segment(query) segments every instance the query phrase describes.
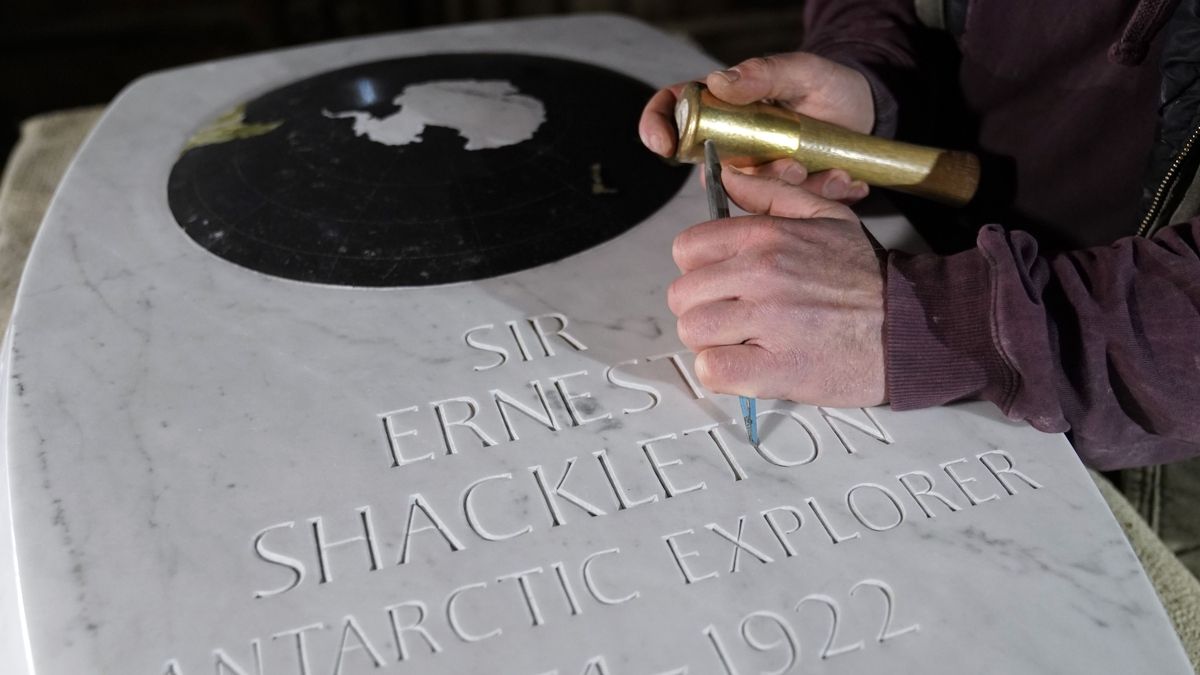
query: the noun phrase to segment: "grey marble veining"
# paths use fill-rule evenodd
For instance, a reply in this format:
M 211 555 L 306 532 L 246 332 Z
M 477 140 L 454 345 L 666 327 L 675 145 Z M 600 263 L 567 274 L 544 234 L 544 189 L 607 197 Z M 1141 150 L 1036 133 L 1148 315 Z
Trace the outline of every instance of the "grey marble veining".
M 3 355 L 2 412 L 8 499 L 0 499 L 1 533 L 9 548 L 0 565 L 0 663 L 7 673 L 281 674 L 286 673 L 742 674 L 764 672 L 1191 673 L 1170 624 L 1124 537 L 1065 439 L 1005 421 L 986 403 L 899 414 L 885 409 L 834 411 L 762 401 L 762 454 L 740 434 L 736 400 L 696 389 L 663 296 L 676 273 L 668 252 L 677 231 L 705 218 L 705 200 L 696 180 L 652 218 L 618 238 L 553 264 L 478 282 L 419 288 L 361 290 L 285 281 L 234 266 L 203 251 L 175 225 L 165 199 L 165 179 L 183 143 L 203 122 L 251 96 L 309 74 L 379 58 L 444 51 L 505 50 L 564 56 L 626 72 L 658 86 L 695 76 L 716 64 L 683 43 L 626 19 L 600 16 L 476 25 L 320 45 L 175 70 L 141 79 L 114 103 L 68 173 L 33 251 Z M 886 245 L 913 239 L 901 218 L 868 220 Z

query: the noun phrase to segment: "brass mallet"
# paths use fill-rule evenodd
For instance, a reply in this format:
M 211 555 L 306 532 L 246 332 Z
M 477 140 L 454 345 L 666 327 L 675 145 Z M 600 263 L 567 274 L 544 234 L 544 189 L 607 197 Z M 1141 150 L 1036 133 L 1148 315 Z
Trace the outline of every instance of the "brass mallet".
M 883 187 L 957 206 L 965 205 L 976 192 L 980 171 L 978 158 L 971 153 L 921 146 L 859 133 L 769 104 L 733 105 L 718 99 L 700 83 L 689 83 L 683 90 L 674 110 L 679 137 L 677 160 L 690 163 L 704 162 L 704 141 L 712 140 L 721 159 L 735 166 L 760 164 L 783 158 L 794 158 L 812 172 L 837 168 L 872 186 Z

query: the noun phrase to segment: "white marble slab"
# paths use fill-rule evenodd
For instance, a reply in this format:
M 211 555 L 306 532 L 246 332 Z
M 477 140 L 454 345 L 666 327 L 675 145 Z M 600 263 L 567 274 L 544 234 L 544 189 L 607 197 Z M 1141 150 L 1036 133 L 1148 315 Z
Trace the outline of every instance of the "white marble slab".
M 6 358 L 3 426 L 20 585 L 0 585 L 5 673 L 69 674 L 510 673 L 600 674 L 812 672 L 829 673 L 1192 672 L 1162 609 L 1120 530 L 1065 440 L 1004 421 L 985 403 L 909 413 L 825 410 L 764 402 L 762 456 L 739 434 L 736 400 L 696 390 L 663 297 L 675 271 L 668 254 L 675 232 L 705 218 L 705 201 L 695 180 L 660 213 L 614 240 L 554 264 L 480 282 L 414 289 L 356 290 L 283 281 L 234 266 L 200 249 L 172 222 L 164 182 L 182 143 L 202 122 L 248 97 L 317 71 L 401 54 L 504 49 L 591 61 L 662 85 L 701 73 L 715 64 L 683 43 L 624 18 L 589 17 L 480 25 L 335 43 L 181 69 L 141 79 L 115 102 L 64 179 L 25 274 Z M 557 432 L 507 404 L 508 428 L 495 403 L 506 394 L 540 411 L 530 381 L 546 391 Z M 451 427 L 452 455 L 438 424 L 465 416 L 471 400 L 487 446 L 466 426 Z M 557 319 L 542 318 L 547 356 L 529 318 L 561 314 L 576 345 L 555 334 Z M 876 224 L 892 241 L 912 236 L 899 219 Z M 508 360 L 467 345 L 469 330 L 476 340 L 506 347 Z M 505 322 L 520 330 L 531 358 L 524 362 Z M 17 603 L 26 635 L 10 634 Z M 558 481 L 573 466 L 559 496 L 544 496 Z M 317 534 L 326 541 L 324 583 Z

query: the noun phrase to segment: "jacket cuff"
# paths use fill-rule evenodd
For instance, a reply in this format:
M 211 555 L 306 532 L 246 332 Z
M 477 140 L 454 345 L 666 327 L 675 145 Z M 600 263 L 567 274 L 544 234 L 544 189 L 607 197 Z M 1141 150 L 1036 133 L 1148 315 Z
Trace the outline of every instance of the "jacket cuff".
M 993 295 L 988 263 L 979 250 L 975 249 L 945 257 L 931 254 L 912 255 L 893 251 L 888 256 L 885 329 L 886 333 L 886 386 L 891 407 L 896 410 L 906 410 L 940 405 L 961 399 L 977 397 L 989 399 L 1005 410 L 1015 389 L 1016 376 L 996 345 L 993 319 Z

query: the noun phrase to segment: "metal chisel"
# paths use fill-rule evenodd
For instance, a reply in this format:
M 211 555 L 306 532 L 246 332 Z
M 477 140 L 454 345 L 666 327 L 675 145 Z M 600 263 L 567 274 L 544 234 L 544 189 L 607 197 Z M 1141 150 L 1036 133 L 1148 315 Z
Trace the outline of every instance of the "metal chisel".
M 728 218 L 730 214 L 727 195 L 723 187 L 721 179 L 721 167 L 714 142 L 709 140 L 704 142 L 704 167 L 710 218 L 714 220 Z M 756 399 L 744 396 L 739 396 L 739 402 L 745 427 L 749 441 L 756 449 L 759 445 L 759 439 L 756 410 Z

